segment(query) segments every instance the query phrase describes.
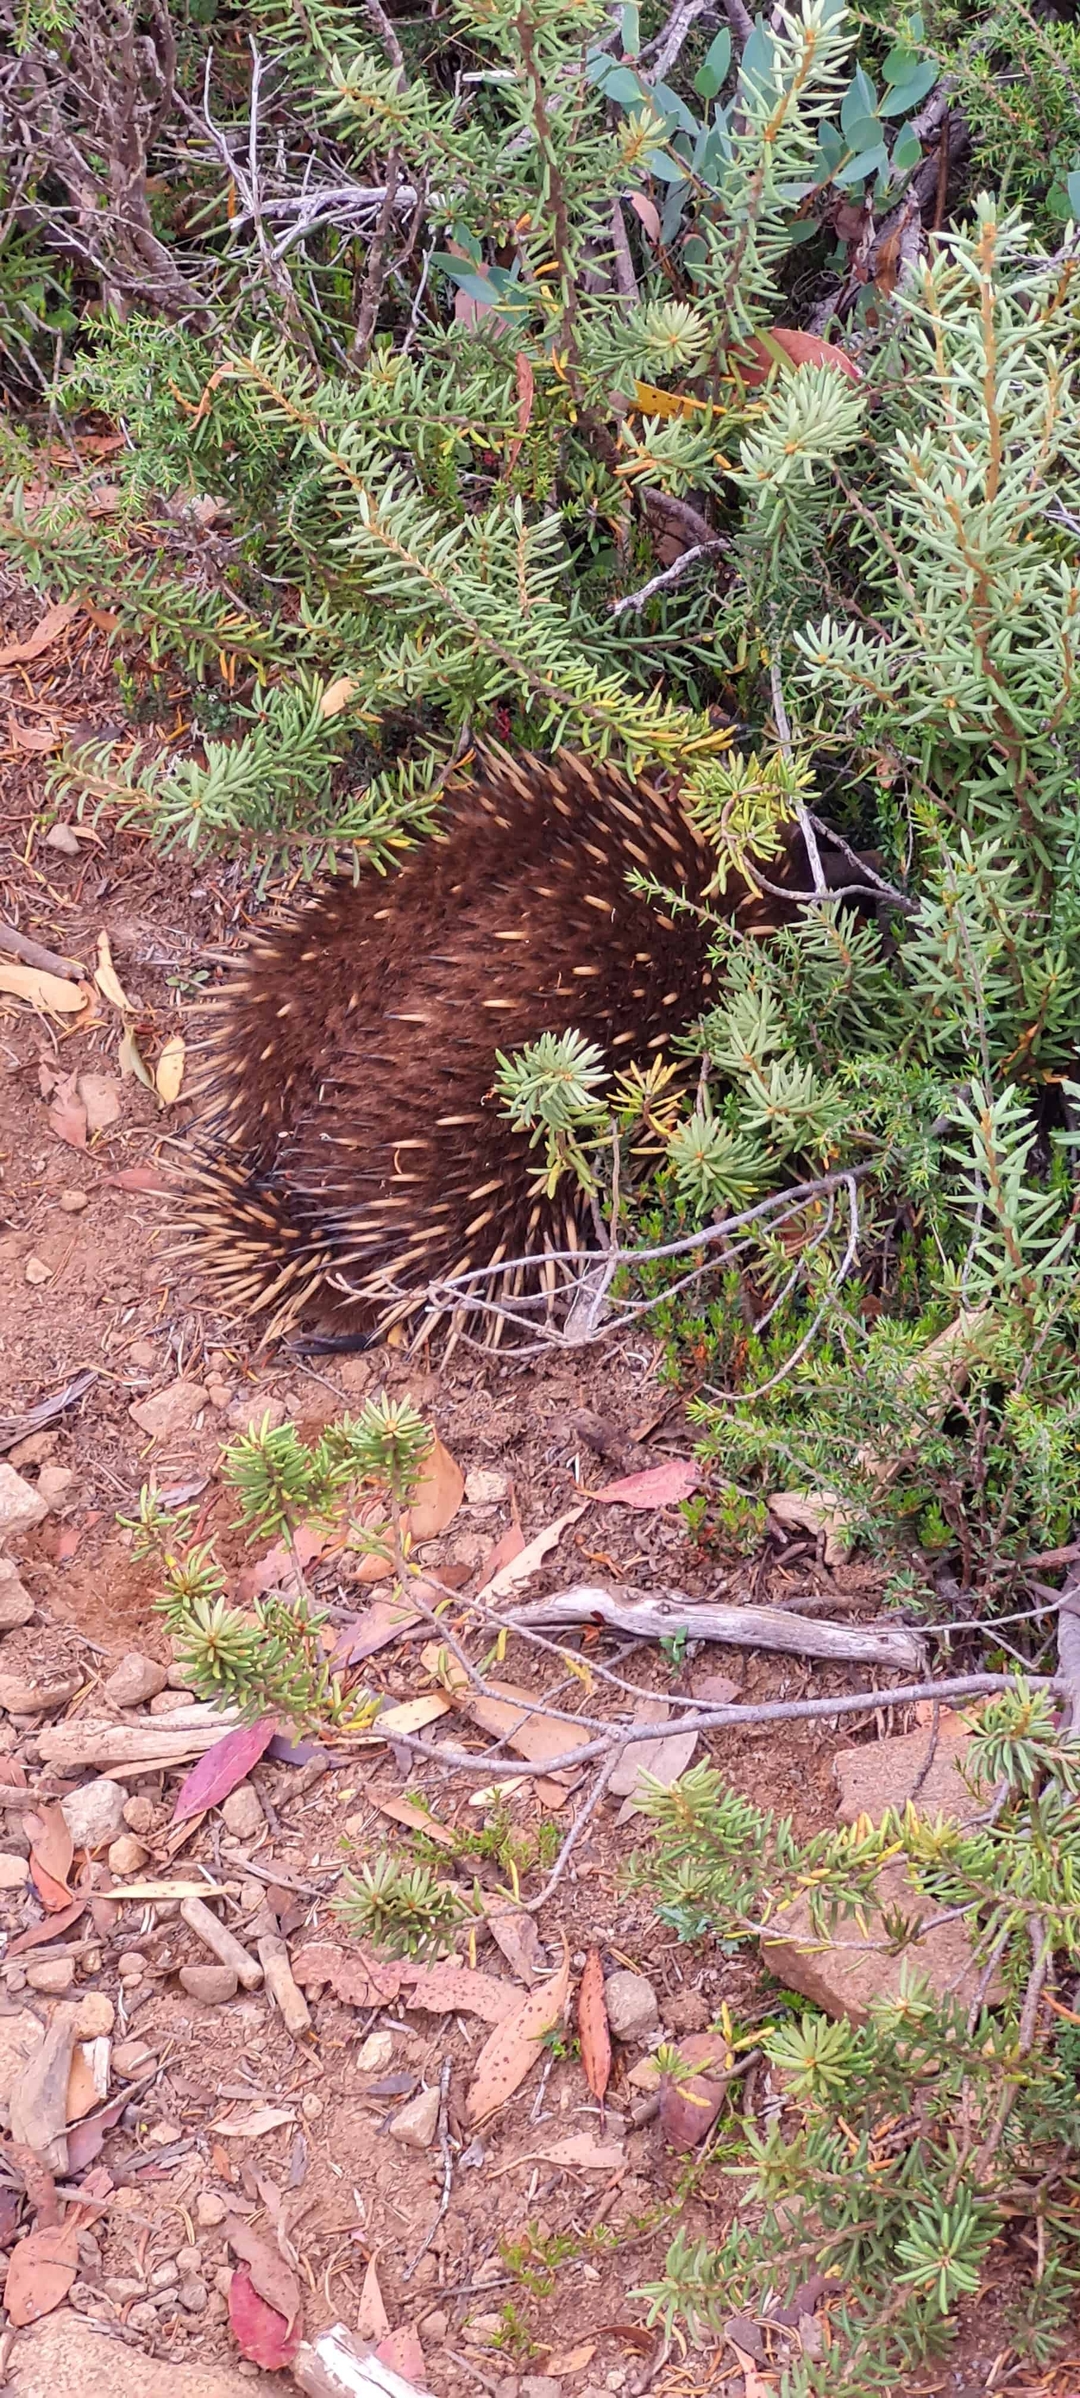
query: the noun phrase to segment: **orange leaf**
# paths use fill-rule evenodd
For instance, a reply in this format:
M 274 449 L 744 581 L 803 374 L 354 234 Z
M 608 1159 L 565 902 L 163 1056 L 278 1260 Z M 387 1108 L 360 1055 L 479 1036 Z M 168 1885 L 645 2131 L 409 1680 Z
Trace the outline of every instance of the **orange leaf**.
M 855 384 L 862 380 L 858 367 L 841 347 L 800 329 L 773 326 L 766 329 L 763 335 L 751 335 L 745 350 L 733 352 L 733 360 L 746 387 L 755 388 L 764 383 L 777 364 L 776 351 L 781 351 L 794 367 L 808 364 L 833 367 Z
M 517 462 L 532 415 L 535 386 L 533 370 L 530 359 L 523 351 L 516 354 L 516 384 L 518 396 L 517 437 L 511 442 L 508 452 L 508 468 L 512 469 Z
M 12 2324 L 23 2329 L 61 2305 L 74 2281 L 78 2265 L 78 2232 L 74 2222 L 35 2230 L 13 2249 L 4 2285 L 4 2305 Z
M 556 1973 L 529 1993 L 515 2013 L 493 2031 L 478 2057 L 465 2108 L 467 2123 L 475 2126 L 502 2107 L 526 2077 L 539 2052 L 540 2041 L 561 2021 L 569 1990 L 569 1950 L 564 1939 L 564 1960 Z
M 589 2088 L 599 2101 L 603 2101 L 611 2073 L 612 2050 L 604 1993 L 604 1980 L 600 1952 L 595 1948 L 590 1950 L 582 1976 L 578 1996 L 578 2020 L 582 2062 Z
M 31 662 L 45 652 L 80 612 L 80 601 L 56 604 L 49 609 L 29 635 L 0 649 L 0 668 Z

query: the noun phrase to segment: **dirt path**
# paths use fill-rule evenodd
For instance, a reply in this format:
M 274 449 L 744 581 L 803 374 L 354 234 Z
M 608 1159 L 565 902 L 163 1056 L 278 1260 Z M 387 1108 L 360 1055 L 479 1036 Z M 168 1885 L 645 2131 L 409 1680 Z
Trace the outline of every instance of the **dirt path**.
M 600 1950 L 605 1966 L 642 1973 L 656 2003 L 652 2025 L 617 2047 L 604 2121 L 573 2052 L 534 2072 L 514 2103 L 470 2141 L 462 2101 L 488 2028 L 466 2007 L 454 2014 L 309 1992 L 311 2027 L 293 2039 L 261 1986 L 211 2006 L 180 1982 L 180 1970 L 209 1961 L 172 1899 L 101 1899 L 100 1884 L 187 1874 L 217 1890 L 242 1941 L 270 1902 L 292 1951 L 343 1938 L 331 1910 L 343 1868 L 407 1841 L 380 1806 L 419 1789 L 454 1835 L 490 1833 L 494 1811 L 465 1776 L 388 1751 L 262 1759 L 241 1789 L 179 1840 L 172 1824 L 178 1776 L 129 1774 L 119 1786 L 122 1820 L 90 1852 L 99 1889 L 78 1921 L 49 1933 L 49 1894 L 28 1865 L 38 1815 L 74 1787 L 40 1760 L 42 1724 L 100 1716 L 147 1721 L 182 1699 L 148 1569 L 133 1559 L 128 1517 L 147 1476 L 198 1501 L 206 1529 L 229 1527 L 218 1475 L 222 1444 L 266 1411 L 313 1428 L 379 1387 L 412 1394 L 468 1477 L 466 1498 L 431 1559 L 466 1591 L 517 1508 L 526 1538 L 620 1468 L 687 1449 L 680 1399 L 664 1386 L 651 1340 L 599 1362 L 556 1360 L 525 1372 L 460 1354 L 448 1366 L 389 1349 L 315 1370 L 286 1355 L 259 1357 L 170 1251 L 172 1202 L 154 1189 L 187 1118 L 122 1069 L 127 1038 L 152 1076 L 168 1039 L 198 1037 L 193 1007 L 214 965 L 207 952 L 240 936 L 252 896 L 238 870 L 160 859 L 114 818 L 51 838 L 41 755 L 28 753 L 18 728 L 109 722 L 116 701 L 102 633 L 82 618 L 39 660 L 3 683 L 12 714 L 0 842 L 0 916 L 94 971 L 104 934 L 125 1007 L 105 976 L 72 1022 L 0 992 L 0 1364 L 9 1461 L 49 1504 L 18 1556 L 34 1614 L 3 1638 L 0 1783 L 25 1787 L 0 1836 L 0 1922 L 15 1950 L 1 1970 L 0 2077 L 8 2097 L 53 2008 L 77 2002 L 97 2034 L 101 2094 L 118 2101 L 95 2158 L 112 2184 L 105 2211 L 81 2233 L 69 2306 L 162 2364 L 236 2358 L 228 2320 L 232 2228 L 267 2242 L 298 2274 L 308 2332 L 337 2319 L 420 2338 L 399 2350 L 400 2368 L 447 2398 L 481 2389 L 505 2398 L 635 2398 L 657 2365 L 638 2286 L 656 2278 L 677 2221 L 692 2238 L 722 2226 L 734 2198 L 717 2165 L 691 2169 L 662 2143 L 642 2070 L 651 2044 L 702 2028 L 725 2002 L 742 2021 L 758 2006 L 756 1969 L 746 1955 L 684 1949 L 621 1878 L 638 1829 L 608 1801 L 590 1823 L 538 1927 L 544 1967 Z M 638 1516 L 591 1507 L 568 1529 L 533 1588 L 600 1576 L 707 1591 L 716 1571 L 673 1510 Z M 760 1803 L 795 1809 L 804 1832 L 832 1820 L 834 1732 L 797 1727 L 710 1737 L 702 1750 Z M 662 1697 L 722 1668 L 745 1695 L 795 1695 L 810 1685 L 809 1665 L 715 1650 L 677 1665 L 639 1645 L 634 1676 Z M 504 1805 L 521 1856 L 552 1853 L 565 1833 L 573 1792 L 537 1793 L 527 1778 Z M 365 1669 L 371 1689 L 399 1701 L 431 1687 L 412 1642 L 385 1648 Z M 132 1651 L 171 1674 L 170 1686 L 127 1707 L 104 1689 L 119 1660 Z M 393 2120 L 415 2097 L 445 2089 L 444 2131 L 409 2146 Z M 44 1429 L 13 1438 L 21 1418 L 82 1375 L 86 1392 Z M 455 1866 L 464 1884 L 507 1890 L 507 1858 L 465 1852 Z M 151 1437 L 130 1411 L 170 1393 L 174 1427 Z M 19 1710 L 17 1685 L 63 1681 L 63 1705 Z M 6 609 L 8 639 L 40 617 L 40 601 L 23 594 Z M 535 1660 L 515 1641 L 499 1670 L 529 1687 Z M 319 1596 L 346 1612 L 364 1600 L 327 1574 Z M 874 1577 L 851 1568 L 837 1578 L 873 1610 Z M 505 1979 L 508 1965 L 488 1938 L 469 1962 Z M 700 2380 L 673 2363 L 654 2386 L 682 2394 Z M 844 1673 L 814 1668 L 816 1690 L 844 1688 Z M 784 1588 L 746 1567 L 746 1595 Z

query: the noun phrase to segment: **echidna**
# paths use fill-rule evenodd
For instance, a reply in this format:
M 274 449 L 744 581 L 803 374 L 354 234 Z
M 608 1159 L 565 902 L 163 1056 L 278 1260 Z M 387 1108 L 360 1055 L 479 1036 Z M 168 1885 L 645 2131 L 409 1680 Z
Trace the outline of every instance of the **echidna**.
M 696 912 L 670 917 L 629 888 L 633 868 L 699 902 L 715 870 L 715 857 L 673 797 L 573 755 L 515 761 L 496 753 L 452 797 L 446 827 L 389 876 L 333 881 L 289 920 L 269 925 L 216 1005 L 205 1084 L 211 1107 L 189 1217 L 222 1296 L 277 1338 L 313 1312 L 353 1335 L 430 1314 L 428 1286 L 501 1261 L 537 1260 L 507 1272 L 506 1294 L 551 1281 L 550 1252 L 593 1246 L 588 1208 L 564 1179 L 552 1201 L 534 1196 L 536 1155 L 502 1115 L 492 1093 L 496 1054 L 572 1027 L 601 1048 L 612 1067 L 650 1059 L 700 1011 L 709 981 L 707 928 Z

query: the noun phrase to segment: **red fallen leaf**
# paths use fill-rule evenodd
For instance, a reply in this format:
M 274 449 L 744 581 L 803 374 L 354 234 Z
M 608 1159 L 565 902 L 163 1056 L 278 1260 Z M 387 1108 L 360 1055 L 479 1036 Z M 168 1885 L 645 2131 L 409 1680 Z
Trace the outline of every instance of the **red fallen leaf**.
M 32 1877 L 47 1911 L 54 1913 L 63 1912 L 71 1903 L 73 1894 L 67 1881 L 74 1855 L 73 1839 L 59 1803 L 40 1805 L 36 1813 L 24 1819 L 24 1826 L 31 1838 L 30 1868 Z
M 226 1733 L 197 1763 L 182 1783 L 172 1818 L 173 1823 L 180 1823 L 222 1802 L 245 1778 L 264 1753 L 277 1729 L 276 1718 L 267 1716 L 252 1724 L 241 1725 Z
M 102 1518 L 102 1510 L 90 1509 L 77 1521 L 60 1526 L 54 1553 L 55 1562 L 62 1564 L 72 1561 L 85 1534 Z
M 335 1669 L 359 1663 L 399 1638 L 403 1631 L 419 1620 L 407 1599 L 399 1601 L 377 1597 L 368 1608 L 356 1614 L 340 1626 L 334 1648 L 332 1663 Z
M 501 1570 L 522 1554 L 525 1547 L 524 1536 L 519 1522 L 515 1520 L 500 1536 L 485 1559 L 480 1570 L 480 1585 L 482 1589 Z
M 246 2221 L 236 2215 L 226 2218 L 225 2233 L 230 2246 L 245 2261 L 253 2289 L 266 2305 L 284 2319 L 286 2337 L 293 2332 L 301 2317 L 302 2295 L 296 2275 L 279 2250 L 257 2234 Z
M 86 1897 L 75 1899 L 62 1913 L 54 1914 L 43 1922 L 32 1926 L 9 1943 L 6 1953 L 9 1958 L 51 1941 L 73 1925 L 85 1913 L 87 1902 Z
M 657 1466 L 617 1480 L 607 1485 L 594 1495 L 598 1502 L 607 1504 L 618 1503 L 635 1509 L 648 1510 L 669 1506 L 689 1497 L 700 1486 L 700 1467 L 694 1459 L 672 1458 Z
M 610 2076 L 612 2056 L 610 2035 L 604 1993 L 604 1980 L 600 1952 L 595 1948 L 590 1950 L 582 1976 L 578 1996 L 578 2020 L 582 2063 L 589 2088 L 599 2101 L 603 2102 Z
M 232 2274 L 228 2300 L 231 2329 L 243 2356 L 266 2370 L 283 2370 L 292 2360 L 300 2346 L 301 2336 L 299 2326 L 290 2327 L 286 2319 L 259 2296 L 248 2273 L 240 2269 Z
M 34 2230 L 13 2249 L 4 2284 L 4 2305 L 11 2323 L 22 2329 L 54 2310 L 66 2297 L 78 2269 L 78 2232 L 73 2222 Z
M 426 2365 L 418 2333 L 412 2325 L 403 2325 L 378 2342 L 374 2353 L 379 2362 L 415 2387 L 422 2388 L 426 2377 Z
M 752 335 L 744 348 L 733 353 L 733 360 L 745 385 L 754 388 L 764 383 L 777 363 L 775 353 L 778 347 L 795 367 L 805 364 L 831 366 L 855 384 L 862 380 L 858 367 L 841 347 L 800 329 L 771 326 L 761 335 Z
M 106 1184 L 130 1192 L 147 1192 L 165 1195 L 174 1193 L 179 1186 L 176 1178 L 168 1176 L 153 1166 L 138 1166 L 119 1170 L 101 1177 Z
M 100 2154 L 106 2133 L 118 2123 L 139 2084 L 128 2084 L 114 2097 L 93 2113 L 67 2128 L 68 2169 L 70 2177 L 80 2172 Z

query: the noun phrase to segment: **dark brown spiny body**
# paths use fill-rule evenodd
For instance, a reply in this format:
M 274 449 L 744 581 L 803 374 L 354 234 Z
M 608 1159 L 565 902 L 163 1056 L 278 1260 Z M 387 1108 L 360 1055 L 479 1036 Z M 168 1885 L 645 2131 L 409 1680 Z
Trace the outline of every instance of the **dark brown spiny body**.
M 553 762 L 497 756 L 454 795 L 445 835 L 418 848 L 394 875 L 330 884 L 289 923 L 271 925 L 218 1005 L 207 1079 L 215 1152 L 198 1175 L 189 1215 L 222 1293 L 276 1337 L 312 1310 L 342 1329 L 373 1329 L 425 1313 L 428 1285 L 491 1263 L 537 1257 L 537 1267 L 507 1278 L 510 1289 L 543 1287 L 545 1252 L 590 1246 L 577 1199 L 564 1182 L 553 1202 L 530 1196 L 537 1156 L 503 1118 L 491 1093 L 496 1053 L 572 1027 L 600 1047 L 613 1068 L 654 1057 L 708 1000 L 707 934 L 695 914 L 670 919 L 627 887 L 633 867 L 699 901 L 716 862 L 673 798 L 568 754 Z

